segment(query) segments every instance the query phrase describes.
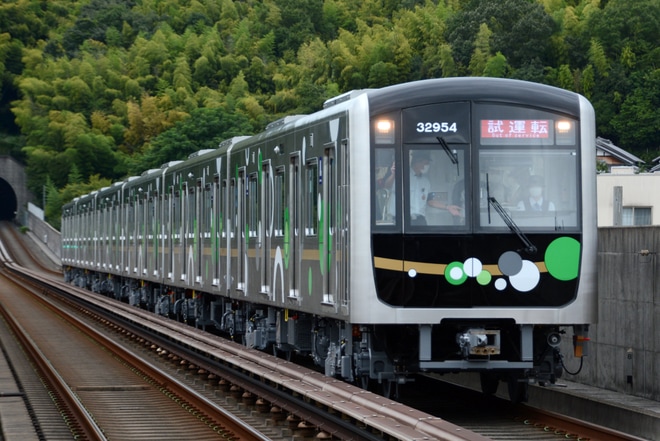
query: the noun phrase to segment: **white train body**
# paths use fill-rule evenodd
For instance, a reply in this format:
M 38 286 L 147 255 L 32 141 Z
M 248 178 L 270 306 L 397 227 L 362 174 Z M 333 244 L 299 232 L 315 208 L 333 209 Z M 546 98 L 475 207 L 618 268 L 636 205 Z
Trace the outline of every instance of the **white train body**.
M 67 278 L 77 284 L 203 327 L 214 327 L 253 347 L 308 354 L 331 375 L 388 385 L 405 382 L 416 371 L 480 371 L 515 380 L 552 382 L 561 374 L 558 341 L 563 326 L 574 327 L 578 351 L 586 341 L 587 325 L 596 321 L 595 123 L 592 106 L 579 95 L 546 86 L 512 80 L 459 78 L 421 81 L 381 89 L 352 92 L 331 100 L 316 114 L 283 118 L 258 135 L 227 140 L 218 149 L 198 152 L 185 161 L 176 161 L 76 199 L 64 208 L 62 225 L 63 257 Z M 532 215 L 523 201 L 507 200 L 511 181 L 541 181 L 549 199 L 542 213 Z M 417 160 L 435 168 L 424 175 L 416 170 Z

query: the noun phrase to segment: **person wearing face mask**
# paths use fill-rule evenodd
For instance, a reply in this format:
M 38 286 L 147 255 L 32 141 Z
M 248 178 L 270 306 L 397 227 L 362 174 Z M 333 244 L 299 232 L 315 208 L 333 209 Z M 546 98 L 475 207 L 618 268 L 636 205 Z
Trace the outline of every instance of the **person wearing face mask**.
M 455 216 L 460 216 L 461 207 L 454 205 L 449 205 L 438 200 L 433 197 L 430 192 L 430 181 L 426 175 L 430 168 L 431 162 L 431 157 L 429 152 L 420 150 L 416 150 L 412 152 L 411 160 L 410 181 L 410 217 L 411 225 L 427 225 L 426 216 L 426 207 L 430 206 L 441 209 L 445 209 Z
M 534 175 L 530 177 L 528 189 L 529 196 L 520 201 L 518 205 L 518 210 L 533 211 L 555 211 L 554 203 L 545 198 L 543 193 L 544 189 L 544 180 L 542 176 Z

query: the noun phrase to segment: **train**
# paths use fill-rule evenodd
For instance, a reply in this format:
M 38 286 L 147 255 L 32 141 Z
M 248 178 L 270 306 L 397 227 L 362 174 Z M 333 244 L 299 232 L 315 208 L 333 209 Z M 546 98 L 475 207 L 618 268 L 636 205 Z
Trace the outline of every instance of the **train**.
M 511 79 L 463 77 L 421 80 L 379 88 L 350 91 L 326 101 L 320 111 L 307 115 L 290 115 L 272 123 L 260 134 L 225 139 L 216 149 L 203 150 L 74 199 L 62 211 L 62 262 L 66 281 L 201 328 L 224 334 L 245 345 L 289 358 L 294 354 L 313 361 L 324 373 L 391 395 L 419 373 L 478 372 L 483 392 L 494 393 L 501 381 L 507 384 L 512 401 L 524 401 L 530 384 L 553 385 L 565 369 L 563 350 L 582 360 L 588 351 L 589 325 L 597 321 L 596 254 L 597 250 L 595 116 L 591 103 L 579 94 L 551 86 Z

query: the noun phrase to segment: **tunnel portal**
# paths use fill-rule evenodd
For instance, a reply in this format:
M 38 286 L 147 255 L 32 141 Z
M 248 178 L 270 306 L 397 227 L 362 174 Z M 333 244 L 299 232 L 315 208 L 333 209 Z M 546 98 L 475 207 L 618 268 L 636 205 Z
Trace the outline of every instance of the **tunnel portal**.
M 17 210 L 17 198 L 16 194 L 10 184 L 4 179 L 0 178 L 0 221 L 7 220 L 11 220 L 15 218 Z

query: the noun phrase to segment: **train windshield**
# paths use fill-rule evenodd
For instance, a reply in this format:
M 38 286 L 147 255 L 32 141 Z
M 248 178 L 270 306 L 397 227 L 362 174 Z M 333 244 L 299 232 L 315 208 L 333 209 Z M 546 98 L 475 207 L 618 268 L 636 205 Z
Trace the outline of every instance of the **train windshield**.
M 578 187 L 579 158 L 577 152 L 577 121 L 563 116 L 541 111 L 509 106 L 477 105 L 475 123 L 478 134 L 478 150 L 479 190 L 475 195 L 475 208 L 479 207 L 478 228 L 487 229 L 515 228 L 537 230 L 554 230 L 575 229 L 579 226 Z
M 393 149 L 377 149 L 376 160 L 380 166 L 376 178 L 377 225 L 396 225 L 401 221 L 397 214 L 402 209 L 405 214 L 404 219 L 406 227 L 422 231 L 432 229 L 465 229 L 466 224 L 465 209 L 466 169 L 465 146 L 449 145 L 441 141 L 436 145 L 424 145 L 404 146 L 405 154 L 401 173 L 397 172 L 398 165 Z M 398 175 L 405 181 L 403 204 L 398 201 Z
M 500 233 L 507 229 L 514 231 L 537 231 L 578 230 L 581 223 L 579 207 L 579 128 L 577 119 L 539 109 L 512 105 L 461 102 L 404 109 L 400 145 L 393 117 L 376 119 L 374 169 L 373 179 L 375 224 L 382 232 L 439 232 L 463 234 L 468 231 Z M 382 121 L 388 122 L 382 133 L 377 132 Z M 430 118 L 440 122 L 423 123 Z

